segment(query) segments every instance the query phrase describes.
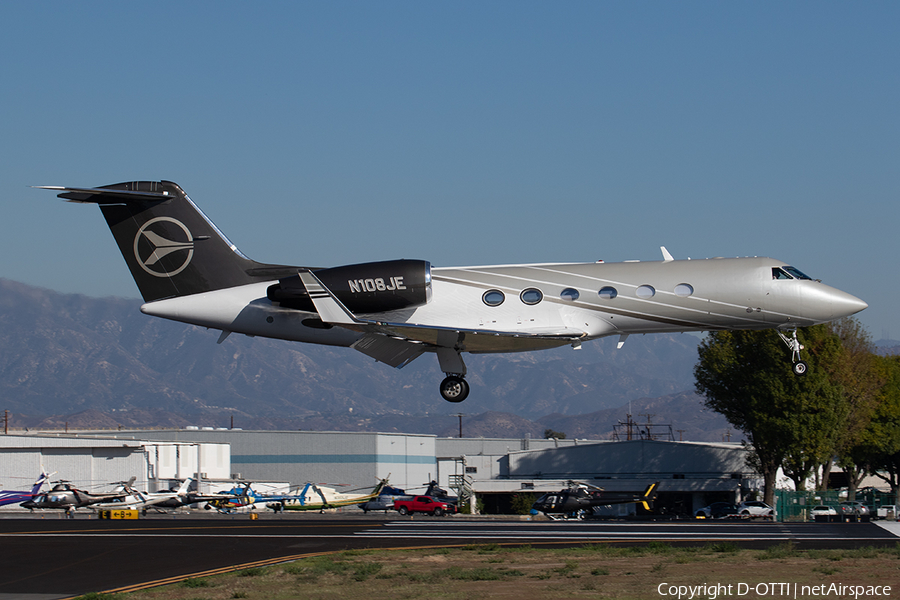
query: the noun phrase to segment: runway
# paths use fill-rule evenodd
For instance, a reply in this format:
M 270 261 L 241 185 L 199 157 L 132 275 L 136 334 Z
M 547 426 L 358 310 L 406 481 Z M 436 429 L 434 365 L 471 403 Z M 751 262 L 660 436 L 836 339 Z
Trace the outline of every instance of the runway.
M 658 541 L 679 545 L 730 541 L 744 547 L 762 547 L 790 540 L 800 548 L 839 548 L 893 545 L 900 539 L 897 524 L 853 523 L 785 523 L 729 521 L 611 522 L 601 521 L 559 522 L 461 518 L 414 517 L 401 520 L 396 518 L 318 515 L 274 516 L 263 514 L 260 519 L 217 517 L 200 518 L 161 516 L 132 521 L 73 520 L 28 518 L 0 519 L 0 600 L 15 598 L 42 600 L 69 598 L 90 592 L 128 591 L 199 576 L 299 559 L 308 556 L 357 548 L 388 548 L 482 544 L 578 545 L 589 543 L 641 544 Z

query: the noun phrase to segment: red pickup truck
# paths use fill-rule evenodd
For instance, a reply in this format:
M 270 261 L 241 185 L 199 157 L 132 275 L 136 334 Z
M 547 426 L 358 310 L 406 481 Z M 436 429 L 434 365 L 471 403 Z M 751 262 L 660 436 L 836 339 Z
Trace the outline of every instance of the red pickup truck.
M 416 512 L 425 513 L 429 513 L 435 516 L 440 516 L 457 512 L 456 505 L 438 500 L 429 496 L 416 496 L 409 500 L 395 500 L 394 507 L 401 515 L 405 515 Z

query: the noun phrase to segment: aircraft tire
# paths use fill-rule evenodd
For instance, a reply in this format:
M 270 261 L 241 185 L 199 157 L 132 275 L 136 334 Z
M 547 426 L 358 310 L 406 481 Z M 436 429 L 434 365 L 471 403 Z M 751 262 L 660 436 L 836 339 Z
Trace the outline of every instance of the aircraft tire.
M 450 375 L 443 380 L 440 385 L 440 392 L 442 396 L 446 401 L 456 403 L 461 402 L 466 399 L 469 393 L 469 385 L 463 378 L 455 375 Z
M 793 372 L 796 376 L 805 376 L 808 370 L 808 366 L 806 362 L 802 361 L 797 361 L 799 362 L 793 364 L 792 368 Z

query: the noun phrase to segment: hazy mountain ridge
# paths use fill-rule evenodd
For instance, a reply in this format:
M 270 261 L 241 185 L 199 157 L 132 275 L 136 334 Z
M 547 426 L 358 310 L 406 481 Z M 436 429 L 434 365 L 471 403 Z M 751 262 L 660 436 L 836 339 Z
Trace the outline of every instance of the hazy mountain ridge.
M 451 406 L 439 397 L 436 386 L 442 377 L 434 357 L 426 354 L 402 370 L 392 369 L 352 350 L 233 335 L 217 346 L 219 332 L 148 317 L 139 312 L 140 300 L 62 294 L 0 279 L 0 387 L 5 407 L 33 426 L 114 427 L 206 425 L 225 427 L 233 415 L 238 427 L 249 428 L 402 430 L 443 435 L 457 435 L 457 420 L 446 416 L 460 411 L 474 416 L 464 419 L 464 435 L 540 436 L 546 426 L 579 437 L 598 437 L 613 417 L 624 420 L 623 405 L 656 402 L 659 410 L 697 420 L 701 406 L 691 391 L 698 338 L 687 335 L 632 336 L 620 351 L 614 338 L 587 343 L 579 352 L 568 348 L 526 354 L 466 355 L 472 392 L 466 403 Z M 673 418 L 662 414 L 653 421 L 670 422 Z

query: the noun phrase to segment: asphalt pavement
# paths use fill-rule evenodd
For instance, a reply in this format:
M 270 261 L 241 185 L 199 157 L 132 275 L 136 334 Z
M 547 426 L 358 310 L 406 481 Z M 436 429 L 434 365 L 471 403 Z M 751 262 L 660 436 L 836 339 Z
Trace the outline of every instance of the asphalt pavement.
M 800 548 L 845 548 L 896 544 L 900 537 L 898 523 L 783 523 L 763 521 L 551 521 L 463 517 L 414 517 L 311 514 L 274 515 L 265 513 L 253 521 L 247 514 L 230 516 L 154 515 L 131 521 L 107 521 L 82 515 L 70 520 L 54 515 L 0 518 L 0 600 L 56 600 L 93 592 L 127 591 L 195 577 L 294 560 L 319 554 L 357 548 L 388 548 L 482 544 L 579 545 L 589 543 L 642 544 L 659 540 L 673 545 L 702 544 L 726 540 L 745 547 L 762 547 L 790 540 Z

